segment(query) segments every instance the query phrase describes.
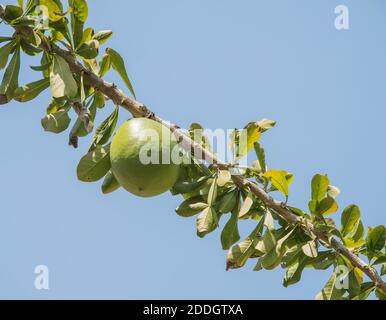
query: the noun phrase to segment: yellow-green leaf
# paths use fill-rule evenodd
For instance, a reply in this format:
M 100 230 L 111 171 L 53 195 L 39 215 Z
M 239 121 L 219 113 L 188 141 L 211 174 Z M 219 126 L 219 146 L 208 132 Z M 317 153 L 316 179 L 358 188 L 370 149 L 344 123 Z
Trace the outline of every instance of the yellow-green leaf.
M 112 35 L 114 33 L 110 30 L 104 30 L 97 32 L 93 37 L 93 39 L 98 41 L 100 44 L 100 45 L 104 44 Z
M 39 0 L 41 6 L 47 8 L 48 12 L 47 12 L 49 20 L 55 22 L 61 20 L 63 16 L 62 14 L 62 10 L 61 9 L 55 1 L 51 0 Z
M 281 192 L 287 197 L 288 197 L 289 193 L 289 187 L 292 182 L 293 178 L 293 176 L 291 176 L 288 180 L 289 175 L 287 171 L 277 170 L 270 170 L 263 174 L 265 178 L 269 179 L 274 187 Z
M 240 132 L 239 133 L 239 137 L 236 160 L 237 159 L 238 160 L 242 158 L 254 147 L 255 143 L 259 141 L 261 136 L 261 129 L 257 122 L 251 122 Z

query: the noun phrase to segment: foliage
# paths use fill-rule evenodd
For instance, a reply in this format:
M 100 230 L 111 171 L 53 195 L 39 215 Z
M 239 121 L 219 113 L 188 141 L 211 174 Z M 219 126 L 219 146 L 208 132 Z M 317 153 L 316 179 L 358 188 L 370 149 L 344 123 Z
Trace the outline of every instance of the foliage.
M 338 188 L 334 187 L 326 175 L 317 174 L 313 177 L 310 187 L 310 199 L 307 212 L 295 207 L 289 208 L 299 219 L 299 224 L 290 223 L 277 211 L 258 198 L 249 187 L 241 187 L 234 182 L 228 170 L 221 170 L 215 165 L 206 165 L 195 159 L 195 163 L 182 165 L 180 178 L 171 191 L 173 195 L 181 195 L 184 200 L 176 210 L 180 217 L 196 219 L 197 235 L 202 238 L 219 228 L 221 220 L 227 220 L 221 233 L 221 247 L 228 251 L 226 269 L 239 269 L 254 260 L 254 270 L 271 270 L 281 266 L 285 271 L 283 283 L 285 287 L 299 283 L 304 269 L 311 268 L 318 270 L 333 269 L 332 275 L 316 299 L 366 299 L 373 291 L 378 299 L 385 299 L 385 293 L 372 282 L 366 282 L 363 271 L 332 247 L 331 239 L 339 240 L 357 256 L 367 257 L 371 268 L 378 271 L 380 275 L 386 275 L 385 226 L 369 227 L 367 235 L 361 219 L 360 209 L 355 205 L 351 205 L 342 210 L 340 227 L 329 217 L 340 210 L 336 199 L 340 192 Z M 4 74 L 0 87 L 0 104 L 12 101 L 26 102 L 35 98 L 46 89 L 51 88 L 52 99 L 41 122 L 45 131 L 59 133 L 68 129 L 71 122 L 70 110 L 75 109 L 76 118 L 70 134 L 70 145 L 78 145 L 73 141 L 92 133 L 97 112 L 106 106 L 108 98 L 84 79 L 83 74 L 74 73 L 67 59 L 49 49 L 55 45 L 67 51 L 88 70 L 102 78 L 112 69 L 117 72 L 134 98 L 135 93 L 123 59 L 118 52 L 109 47 L 100 55 L 101 47 L 113 35 L 111 30 L 96 31 L 90 27 L 85 28 L 88 16 L 88 6 L 86 0 L 68 0 L 67 7 L 59 0 L 20 0 L 18 6 L 9 5 L 2 8 L 4 22 L 16 30 L 13 34 L 0 37 L 0 69 L 4 69 Z M 287 206 L 293 175 L 287 171 L 269 169 L 265 152 L 260 140 L 264 133 L 275 126 L 275 121 L 264 119 L 256 122 L 250 122 L 241 130 L 235 130 L 232 134 L 232 149 L 235 155 L 235 161 L 232 165 L 242 175 L 268 193 L 281 193 L 284 198 L 283 206 Z M 89 151 L 81 160 L 77 169 L 78 180 L 89 182 L 97 181 L 105 177 L 102 187 L 103 194 L 118 190 L 119 185 L 110 170 L 109 149 L 110 140 L 113 135 L 119 114 L 117 107 L 94 131 Z M 22 53 L 33 56 L 40 56 L 40 65 L 30 67 L 37 75 L 37 81 L 19 86 L 20 59 Z M 248 219 L 257 225 L 246 238 L 240 239 L 238 223 Z M 237 162 L 253 150 L 257 154 L 253 167 L 239 168 Z M 48 9 L 48 22 L 42 24 L 37 5 L 45 5 Z M 203 149 L 212 150 L 202 130 L 199 141 Z M 305 226 L 312 224 L 329 240 L 323 240 Z M 336 272 L 337 266 L 345 266 L 346 273 L 343 277 Z M 341 288 L 335 284 L 347 278 L 349 286 Z M 203 129 L 199 124 L 192 124 L 191 132 Z M 47 43 L 48 48 L 41 45 Z

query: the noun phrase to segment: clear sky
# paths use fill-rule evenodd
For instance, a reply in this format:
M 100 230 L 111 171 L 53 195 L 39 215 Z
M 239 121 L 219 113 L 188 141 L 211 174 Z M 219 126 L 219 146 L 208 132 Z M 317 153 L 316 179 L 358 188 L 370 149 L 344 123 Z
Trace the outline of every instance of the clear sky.
M 112 1 L 92 0 L 90 4 L 90 24 L 98 30 L 112 29 L 115 33 L 109 45 L 119 51 L 124 57 L 138 97 L 162 117 L 185 127 L 194 121 L 213 129 L 242 127 L 250 121 L 265 117 L 278 120 L 278 127 L 263 137 L 270 168 L 289 170 L 296 175 L 291 191 L 290 203 L 306 209 L 310 194 L 310 180 L 315 173 L 328 173 L 332 183 L 343 191 L 339 200 L 341 208 L 353 202 L 360 205 L 365 226 L 385 224 L 386 138 L 386 4 L 384 0 L 296 0 L 210 0 L 116 0 Z M 196 238 L 195 219 L 181 219 L 173 211 L 182 199 L 167 194 L 150 200 L 137 198 L 121 190 L 109 196 L 102 196 L 99 183 L 87 185 L 76 180 L 76 167 L 90 140 L 82 140 L 78 151 L 67 147 L 68 135 L 45 134 L 40 124 L 49 99 L 49 91 L 28 104 L 11 103 L 0 107 L 1 167 L 0 201 L 0 298 L 49 299 L 69 298 L 144 299 L 304 299 L 313 298 L 328 279 L 330 272 L 306 270 L 301 283 L 287 289 L 281 286 L 284 270 L 253 272 L 253 262 L 240 270 L 225 272 L 225 253 L 221 248 L 218 231 L 203 239 Z M 34 267 L 45 264 L 50 270 L 50 290 L 41 292 L 34 288 Z M 337 31 L 334 26 L 335 6 L 346 4 L 350 11 L 350 31 Z M 38 61 L 23 56 L 22 83 L 40 79 L 40 74 L 30 70 L 27 65 L 37 65 Z M 123 87 L 119 78 L 110 72 L 107 78 Z M 242 235 L 247 235 L 251 227 L 248 223 L 242 229 Z M 8 34 L 9 29 L 0 24 L 1 35 Z M 97 118 L 102 120 L 111 107 Z M 129 116 L 121 111 L 121 121 Z

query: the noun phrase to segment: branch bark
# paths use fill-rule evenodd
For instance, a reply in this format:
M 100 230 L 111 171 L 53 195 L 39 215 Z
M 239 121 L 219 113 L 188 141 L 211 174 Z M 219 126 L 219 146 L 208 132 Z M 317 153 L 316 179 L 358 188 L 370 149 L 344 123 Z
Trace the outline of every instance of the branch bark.
M 241 188 L 247 188 L 269 208 L 273 210 L 289 223 L 295 225 L 299 225 L 307 232 L 311 232 L 321 241 L 332 247 L 338 252 L 349 260 L 353 266 L 358 268 L 364 272 L 371 280 L 377 288 L 381 289 L 386 295 L 386 284 L 376 270 L 367 264 L 358 256 L 348 249 L 339 241 L 334 238 L 330 239 L 327 235 L 319 230 L 310 222 L 295 215 L 285 203 L 275 200 L 259 186 L 240 175 L 235 174 L 232 170 L 232 166 L 219 159 L 210 152 L 194 141 L 183 132 L 179 130 L 179 126 L 169 123 L 156 115 L 142 103 L 133 99 L 126 95 L 113 84 L 107 82 L 83 66 L 72 53 L 57 46 L 49 44 L 45 38 L 41 36 L 41 41 L 40 47 L 47 52 L 56 54 L 64 58 L 69 65 L 72 72 L 79 75 L 83 74 L 84 79 L 92 86 L 100 91 L 115 103 L 128 111 L 135 117 L 145 117 L 163 124 L 171 130 L 181 142 L 182 147 L 189 152 L 193 149 L 198 154 L 203 154 L 204 158 L 217 165 L 218 169 L 231 171 L 234 183 Z M 27 37 L 31 36 L 33 30 L 27 27 L 15 29 L 20 34 Z M 2 6 L 0 6 L 0 18 L 4 17 L 4 11 Z

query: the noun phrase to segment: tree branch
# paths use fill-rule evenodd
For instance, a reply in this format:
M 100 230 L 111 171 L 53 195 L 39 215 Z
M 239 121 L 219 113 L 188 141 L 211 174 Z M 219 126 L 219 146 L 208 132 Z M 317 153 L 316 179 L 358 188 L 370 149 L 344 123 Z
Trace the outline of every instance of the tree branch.
M 142 103 L 131 98 L 126 95 L 114 85 L 105 81 L 89 70 L 82 65 L 71 52 L 64 50 L 56 45 L 52 45 L 42 36 L 40 47 L 44 50 L 50 53 L 54 53 L 64 58 L 69 65 L 73 73 L 80 75 L 83 74 L 84 79 L 93 87 L 96 88 L 115 103 L 128 111 L 135 117 L 145 117 L 156 121 L 166 126 L 174 133 L 181 143 L 182 147 L 190 153 L 193 147 L 195 154 L 202 154 L 205 159 L 217 165 L 220 170 L 227 170 L 231 172 L 234 183 L 241 188 L 247 188 L 269 208 L 273 210 L 289 223 L 295 225 L 299 225 L 307 232 L 311 232 L 321 241 L 334 249 L 349 260 L 353 266 L 359 268 L 369 277 L 376 287 L 386 293 L 386 284 L 378 273 L 355 254 L 347 248 L 339 241 L 334 238 L 329 239 L 327 235 L 316 228 L 314 224 L 294 214 L 286 204 L 273 199 L 270 195 L 257 185 L 240 175 L 236 174 L 232 170 L 232 166 L 226 163 L 201 146 L 180 130 L 178 126 L 170 123 L 157 116 Z M 27 27 L 24 27 L 15 29 L 19 34 L 28 37 L 32 35 L 32 29 Z M 0 18 L 4 17 L 4 9 L 0 5 Z

